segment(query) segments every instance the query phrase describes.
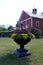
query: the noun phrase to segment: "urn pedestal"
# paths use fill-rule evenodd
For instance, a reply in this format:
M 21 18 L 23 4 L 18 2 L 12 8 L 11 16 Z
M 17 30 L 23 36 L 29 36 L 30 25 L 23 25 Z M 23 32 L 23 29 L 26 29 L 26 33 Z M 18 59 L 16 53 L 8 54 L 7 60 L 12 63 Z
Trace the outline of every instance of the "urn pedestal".
M 29 43 L 31 39 L 29 38 L 27 39 L 15 39 L 14 41 L 21 46 L 20 47 L 20 48 L 15 50 L 13 54 L 14 54 L 18 57 L 22 57 L 31 55 L 31 54 L 28 50 L 24 48 L 24 45 L 28 43 L 28 41 Z

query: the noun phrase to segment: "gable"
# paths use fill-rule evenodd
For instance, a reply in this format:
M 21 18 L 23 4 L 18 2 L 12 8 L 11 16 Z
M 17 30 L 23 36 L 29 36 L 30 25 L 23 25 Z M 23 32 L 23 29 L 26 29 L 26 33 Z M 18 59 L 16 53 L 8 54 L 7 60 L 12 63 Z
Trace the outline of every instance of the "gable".
M 21 15 L 19 19 L 19 21 L 22 21 L 30 17 L 30 16 L 23 11 L 22 11 Z

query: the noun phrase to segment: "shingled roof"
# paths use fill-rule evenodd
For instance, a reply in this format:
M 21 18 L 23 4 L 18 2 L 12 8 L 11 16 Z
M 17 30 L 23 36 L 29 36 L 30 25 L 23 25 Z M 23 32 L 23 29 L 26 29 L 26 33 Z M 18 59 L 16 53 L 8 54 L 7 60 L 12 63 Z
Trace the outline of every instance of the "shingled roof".
M 32 17 L 37 18 L 43 19 L 43 13 L 41 14 L 34 14 L 27 11 L 24 11 L 25 13 Z

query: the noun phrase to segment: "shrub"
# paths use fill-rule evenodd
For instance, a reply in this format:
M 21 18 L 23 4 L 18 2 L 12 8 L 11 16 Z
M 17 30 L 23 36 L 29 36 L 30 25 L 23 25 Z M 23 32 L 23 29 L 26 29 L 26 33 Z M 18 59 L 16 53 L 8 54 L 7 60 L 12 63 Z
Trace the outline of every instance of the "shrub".
M 40 30 L 33 27 L 30 29 L 30 32 L 35 35 L 36 38 L 40 38 L 39 37 L 41 33 Z

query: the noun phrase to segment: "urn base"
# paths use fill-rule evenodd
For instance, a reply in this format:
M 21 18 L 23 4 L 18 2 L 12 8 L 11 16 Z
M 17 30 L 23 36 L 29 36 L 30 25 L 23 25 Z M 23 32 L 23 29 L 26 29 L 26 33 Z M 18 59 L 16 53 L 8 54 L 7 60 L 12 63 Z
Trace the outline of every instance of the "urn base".
M 14 54 L 18 57 L 23 57 L 31 55 L 31 54 L 28 50 L 24 49 L 16 49 L 13 54 Z

